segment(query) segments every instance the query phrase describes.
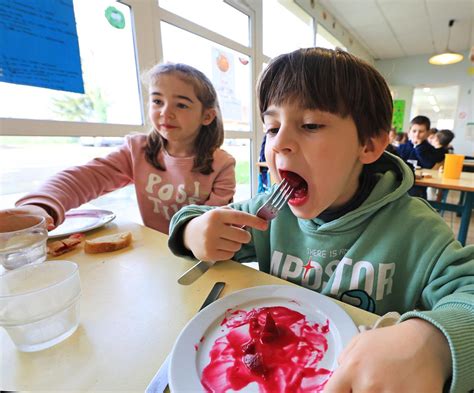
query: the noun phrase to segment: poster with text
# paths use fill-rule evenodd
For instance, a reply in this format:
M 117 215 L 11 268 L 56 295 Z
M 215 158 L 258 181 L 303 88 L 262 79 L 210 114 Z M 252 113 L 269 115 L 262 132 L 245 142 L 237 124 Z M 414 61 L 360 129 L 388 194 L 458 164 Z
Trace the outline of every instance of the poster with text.
M 73 0 L 0 0 L 0 82 L 4 82 L 78 93 L 84 93 L 84 86 L 82 74 L 78 40 L 73 5 Z

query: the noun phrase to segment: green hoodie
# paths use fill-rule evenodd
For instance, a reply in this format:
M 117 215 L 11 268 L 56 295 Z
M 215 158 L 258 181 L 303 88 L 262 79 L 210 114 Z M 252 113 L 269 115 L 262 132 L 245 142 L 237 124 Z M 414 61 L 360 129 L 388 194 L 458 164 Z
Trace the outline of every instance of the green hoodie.
M 309 220 L 296 218 L 287 205 L 270 224 L 268 231 L 251 230 L 252 241 L 235 254 L 233 259 L 244 262 L 258 261 L 260 270 L 380 315 L 393 310 L 402 313 L 401 321 L 411 318 L 421 318 L 435 325 L 445 334 L 451 348 L 453 363 L 452 392 L 467 392 L 474 388 L 474 246 L 462 247 L 439 214 L 424 200 L 411 197 L 406 192 L 413 186 L 413 172 L 398 158 L 386 152 L 378 161 L 371 165 L 377 174 L 378 181 L 367 199 L 356 209 L 335 220 L 326 223 L 317 218 Z M 213 208 L 193 205 L 183 208 L 171 219 L 169 247 L 176 255 L 190 255 L 182 243 L 182 228 L 187 221 Z M 259 194 L 251 200 L 233 204 L 232 208 L 254 214 L 268 198 L 269 194 Z

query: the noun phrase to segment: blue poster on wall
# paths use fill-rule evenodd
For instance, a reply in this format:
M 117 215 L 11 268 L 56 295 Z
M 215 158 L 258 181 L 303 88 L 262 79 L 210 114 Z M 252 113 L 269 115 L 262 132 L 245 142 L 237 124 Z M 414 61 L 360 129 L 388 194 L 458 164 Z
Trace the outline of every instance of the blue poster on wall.
M 84 93 L 84 86 L 83 82 L 77 33 L 74 14 L 73 0 L 0 0 L 0 81 L 17 84 L 33 86 L 78 93 Z

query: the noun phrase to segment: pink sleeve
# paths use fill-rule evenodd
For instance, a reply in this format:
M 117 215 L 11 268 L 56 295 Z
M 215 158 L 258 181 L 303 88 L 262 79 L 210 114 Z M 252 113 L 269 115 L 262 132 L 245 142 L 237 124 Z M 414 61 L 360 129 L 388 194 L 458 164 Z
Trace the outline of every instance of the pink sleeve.
M 205 205 L 214 206 L 223 206 L 232 202 L 236 189 L 235 166 L 235 159 L 231 156 L 226 154 L 226 158 L 224 164 L 220 166 L 220 170 L 216 177 L 212 186 L 212 190 L 207 201 L 206 200 Z
M 69 168 L 56 174 L 40 187 L 36 192 L 28 194 L 16 202 L 16 206 L 29 204 L 46 206 L 53 214 L 56 226 L 62 223 L 66 212 L 111 191 L 121 188 L 133 182 L 132 157 L 128 137 L 123 146 L 118 150 L 102 158 L 96 158 L 84 165 Z

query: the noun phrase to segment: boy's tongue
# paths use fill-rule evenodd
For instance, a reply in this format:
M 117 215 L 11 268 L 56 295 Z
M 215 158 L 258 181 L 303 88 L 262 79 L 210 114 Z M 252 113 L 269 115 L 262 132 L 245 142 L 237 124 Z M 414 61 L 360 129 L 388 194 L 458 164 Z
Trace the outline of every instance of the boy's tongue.
M 292 186 L 294 190 L 292 194 L 291 199 L 302 198 L 306 196 L 307 192 L 307 183 L 302 177 L 295 173 L 290 171 L 281 171 L 281 176 L 286 179 L 288 183 Z

